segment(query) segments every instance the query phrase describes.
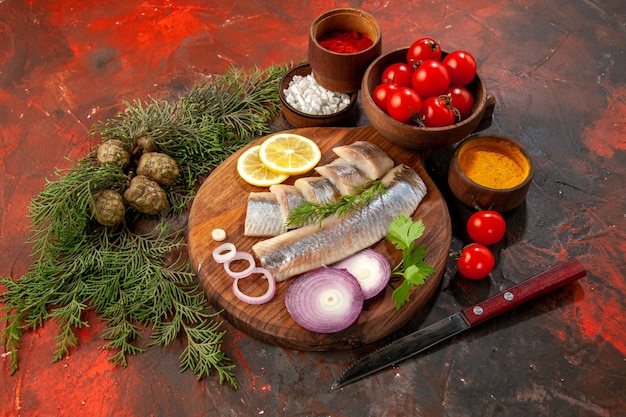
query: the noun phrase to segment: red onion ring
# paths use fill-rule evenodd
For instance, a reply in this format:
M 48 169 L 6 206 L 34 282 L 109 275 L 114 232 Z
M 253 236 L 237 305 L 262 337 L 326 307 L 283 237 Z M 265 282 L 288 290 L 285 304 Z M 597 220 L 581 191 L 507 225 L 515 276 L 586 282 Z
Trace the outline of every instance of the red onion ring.
M 330 268 L 322 268 L 309 272 L 296 279 L 288 288 L 285 295 L 285 304 L 288 311 L 296 323 L 308 330 L 319 333 L 334 333 L 345 329 L 355 322 L 363 308 L 363 294 L 360 286 L 356 279 L 344 269 Z
M 234 244 L 228 242 L 220 245 L 214 249 L 212 254 L 214 259 L 217 263 L 224 263 L 230 260 L 235 256 L 236 252 L 236 248 Z
M 391 267 L 388 260 L 378 251 L 369 248 L 356 253 L 333 265 L 333 267 L 345 269 L 357 279 L 362 289 L 365 300 L 372 298 L 381 292 L 385 288 L 389 281 L 391 276 Z
M 242 251 L 237 251 L 233 257 L 224 263 L 224 268 L 228 275 L 235 279 L 241 279 L 246 277 L 250 275 L 253 271 L 256 266 L 256 264 L 252 254 Z M 241 260 L 248 261 L 249 264 L 248 267 L 241 271 L 236 272 L 231 270 L 230 266 L 232 262 L 237 260 Z
M 271 300 L 274 296 L 276 291 L 276 282 L 271 272 L 264 268 L 260 267 L 255 267 L 250 274 L 259 273 L 264 275 L 268 282 L 268 288 L 265 294 L 255 297 L 244 294 L 238 287 L 239 278 L 234 279 L 233 286 L 233 291 L 236 297 L 242 301 L 251 304 L 257 305 L 266 303 Z

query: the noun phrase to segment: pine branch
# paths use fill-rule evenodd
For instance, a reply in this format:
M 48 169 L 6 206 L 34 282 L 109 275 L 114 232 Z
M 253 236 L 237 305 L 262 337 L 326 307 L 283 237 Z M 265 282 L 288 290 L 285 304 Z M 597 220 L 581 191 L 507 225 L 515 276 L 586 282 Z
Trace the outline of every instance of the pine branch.
M 280 103 L 277 92 L 277 85 L 288 66 L 273 66 L 263 71 L 255 68 L 247 72 L 234 68 L 211 82 L 205 82 L 195 87 L 190 93 L 175 104 L 159 101 L 126 103 L 127 109 L 112 119 L 95 124 L 92 128 L 92 133 L 101 135 L 103 141 L 119 139 L 131 149 L 137 148 L 137 139 L 148 137 L 154 144 L 155 150 L 169 155 L 175 159 L 182 171 L 178 179 L 168 190 L 173 210 L 181 211 L 194 195 L 194 187 L 199 177 L 209 172 L 256 135 L 269 133 L 269 120 L 280 112 Z
M 86 304 L 77 300 L 74 296 L 72 300 L 65 304 L 54 309 L 50 314 L 50 318 L 58 322 L 60 326 L 55 340 L 57 340 L 57 346 L 54 357 L 54 361 L 60 360 L 70 353 L 70 347 L 76 347 L 78 340 L 73 329 L 83 327 L 88 327 L 88 323 L 81 319 L 82 314 L 87 308 Z
M 108 188 L 119 190 L 126 184 L 127 178 L 119 168 L 111 166 L 102 167 L 95 164 L 93 158 L 87 157 L 80 161 L 73 167 L 64 171 L 57 170 L 58 181 L 49 181 L 36 198 L 32 199 L 29 209 L 29 216 L 32 232 L 29 242 L 34 244 L 35 253 L 39 253 L 43 256 L 55 257 L 64 255 L 76 247 L 80 247 L 84 242 L 93 217 L 88 209 L 93 194 L 101 189 Z
M 236 388 L 232 365 L 220 348 L 224 332 L 197 282 L 189 261 L 179 258 L 168 262 L 172 254 L 186 250 L 183 231 L 172 232 L 165 221 L 160 222 L 151 233 L 143 235 L 132 232 L 133 221 L 143 216 L 128 210 L 126 222 L 112 227 L 100 226 L 91 212 L 94 194 L 104 189 L 111 189 L 122 194 L 132 174 L 112 166 L 98 166 L 95 150 L 69 170 L 55 172 L 59 179 L 47 183 L 43 191 L 30 202 L 29 215 L 35 261 L 26 274 L 16 280 L 7 277 L 1 278 L 6 291 L 0 295 L 3 313 L 0 321 L 5 322 L 0 339 L 11 356 L 11 374 L 17 370 L 19 345 L 24 331 L 42 326 L 47 319 L 59 322 L 54 361 L 63 358 L 78 342 L 74 331 L 89 324 L 82 318 L 86 310 L 94 310 L 107 325 L 101 337 L 107 341 L 105 347 L 115 352 L 110 360 L 127 367 L 127 356 L 143 352 L 136 342 L 145 327 L 152 328 L 150 345 L 168 345 L 180 334 L 186 336 L 187 344 L 180 357 L 181 370 L 191 369 L 200 379 L 216 369 L 221 382 L 228 381 Z M 234 69 L 210 82 L 201 84 L 178 102 L 172 103 L 157 101 L 126 103 L 127 109 L 111 119 L 94 125 L 90 133 L 101 136 L 102 141 L 120 140 L 130 151 L 150 143 L 156 151 L 166 153 L 176 160 L 181 172 L 173 185 L 164 188 L 173 211 L 181 211 L 193 196 L 200 176 L 208 173 L 256 135 L 269 132 L 269 119 L 280 112 L 277 85 L 288 66 L 274 66 L 262 71 L 256 69 L 246 72 Z
M 23 314 L 17 312 L 18 308 L 10 304 L 8 304 L 1 307 L 5 314 L 0 320 L 8 322 L 0 335 L 0 341 L 4 346 L 11 359 L 9 371 L 11 375 L 15 372 L 18 366 L 18 351 L 23 333 L 24 326 L 22 324 Z M 8 284 L 8 281 L 12 281 L 8 278 L 3 280 L 3 284 Z
M 189 369 L 196 374 L 198 379 L 209 374 L 211 369 L 216 369 L 219 375 L 220 384 L 227 380 L 233 387 L 237 388 L 237 384 L 231 369 L 235 369 L 233 364 L 229 365 L 224 364 L 228 359 L 220 348 L 220 342 L 225 332 L 217 332 L 220 324 L 214 321 L 211 323 L 206 321 L 196 326 L 191 326 L 182 322 L 183 329 L 187 337 L 187 345 L 180 357 L 182 371 Z

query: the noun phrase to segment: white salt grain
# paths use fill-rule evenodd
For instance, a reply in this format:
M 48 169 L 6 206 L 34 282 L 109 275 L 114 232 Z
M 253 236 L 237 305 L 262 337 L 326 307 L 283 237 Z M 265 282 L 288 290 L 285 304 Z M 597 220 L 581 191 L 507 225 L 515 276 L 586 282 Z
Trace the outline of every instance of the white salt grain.
M 283 90 L 287 103 L 298 111 L 312 115 L 328 115 L 336 113 L 346 108 L 350 102 L 350 96 L 344 93 L 334 92 L 327 89 L 318 84 L 312 74 L 305 76 L 295 75 L 290 82 L 288 88 Z

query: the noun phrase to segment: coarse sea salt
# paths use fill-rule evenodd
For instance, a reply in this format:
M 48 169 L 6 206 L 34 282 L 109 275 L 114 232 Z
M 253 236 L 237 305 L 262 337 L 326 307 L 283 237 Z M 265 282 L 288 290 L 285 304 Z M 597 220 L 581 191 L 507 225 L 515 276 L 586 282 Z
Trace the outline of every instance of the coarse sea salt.
M 330 115 L 338 112 L 346 108 L 350 102 L 350 96 L 344 93 L 334 92 L 327 89 L 318 84 L 312 74 L 304 76 L 295 75 L 290 82 L 288 88 L 283 90 L 287 103 L 295 109 L 303 113 L 311 115 Z

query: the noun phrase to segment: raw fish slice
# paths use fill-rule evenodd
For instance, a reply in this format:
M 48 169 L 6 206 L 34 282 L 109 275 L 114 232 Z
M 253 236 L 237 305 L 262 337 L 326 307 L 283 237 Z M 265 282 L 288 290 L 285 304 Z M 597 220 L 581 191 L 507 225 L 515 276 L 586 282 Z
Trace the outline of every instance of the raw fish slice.
M 244 235 L 250 237 L 271 237 L 276 236 L 287 231 L 285 227 L 281 212 L 280 207 L 275 194 L 270 192 L 251 192 L 248 197 L 246 217 L 244 227 Z
M 386 174 L 381 180 L 388 191 L 377 196 L 361 209 L 342 216 L 332 215 L 323 220 L 321 224 L 316 222 L 257 243 L 252 248 L 260 263 L 272 273 L 277 281 L 283 281 L 291 277 L 325 265 L 330 265 L 374 244 L 386 236 L 390 229 L 390 223 L 400 215 L 411 216 L 427 192 L 425 184 L 413 169 L 405 165 L 398 165 Z
M 286 225 L 287 219 L 295 207 L 305 202 L 305 199 L 294 185 L 277 184 L 269 187 L 270 192 L 276 195 L 280 210 L 283 225 Z M 287 226 L 289 229 L 301 226 L 302 225 L 291 225 Z
M 394 162 L 385 151 L 373 143 L 365 141 L 357 141 L 351 144 L 332 148 L 335 154 L 341 158 L 357 166 L 360 171 L 369 179 L 374 180 L 381 178 L 387 172 L 394 167 Z
M 327 179 L 323 177 L 302 177 L 304 178 L 299 178 L 294 182 L 294 186 L 298 189 L 305 199 L 309 201 L 321 204 L 326 204 L 337 201 L 340 196 L 340 194 L 336 187 Z
M 353 164 L 340 158 L 337 158 L 328 164 L 316 167 L 315 170 L 323 177 L 329 180 L 339 191 L 343 195 L 355 195 L 359 193 L 357 187 L 362 185 L 368 181 L 368 180 L 358 168 Z

